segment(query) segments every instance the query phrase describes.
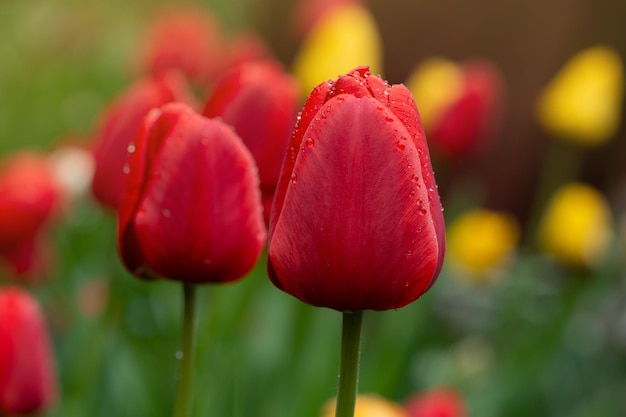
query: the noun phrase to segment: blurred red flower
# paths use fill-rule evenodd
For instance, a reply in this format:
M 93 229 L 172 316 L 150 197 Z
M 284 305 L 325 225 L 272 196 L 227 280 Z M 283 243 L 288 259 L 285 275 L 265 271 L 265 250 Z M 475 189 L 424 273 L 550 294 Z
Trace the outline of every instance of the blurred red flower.
M 170 102 L 179 101 L 193 103 L 193 99 L 185 81 L 177 72 L 167 72 L 159 75 L 138 80 L 121 93 L 110 105 L 103 115 L 95 140 L 94 148 L 95 168 L 92 184 L 92 191 L 97 200 L 106 207 L 117 209 L 122 186 L 124 179 L 124 168 L 127 161 L 129 148 L 139 132 L 143 119 L 150 110 Z
M 425 137 L 415 103 L 408 89 L 402 85 L 391 86 L 362 66 L 333 82 L 325 82 L 316 87 L 307 100 L 293 134 L 279 181 L 270 220 L 268 274 L 277 287 L 312 305 L 329 307 L 340 311 L 383 310 L 402 307 L 418 298 L 433 284 L 442 266 L 445 244 L 444 222 Z
M 426 126 L 426 131 L 434 152 L 451 157 L 463 156 L 480 148 L 494 136 L 502 118 L 504 99 L 504 83 L 499 69 L 489 61 L 478 59 L 468 60 L 460 65 L 441 58 L 434 58 L 425 61 L 415 69 L 407 84 L 415 95 L 418 105 L 425 110 L 422 115 Z
M 219 117 L 226 123 L 232 126 L 251 152 L 259 169 L 260 185 L 264 201 L 268 204 L 264 214 L 267 222 L 269 218 L 269 210 L 282 164 L 298 109 L 298 89 L 295 82 L 278 64 L 271 61 L 247 62 L 234 68 L 218 81 L 205 107 L 203 114 L 208 117 Z
M 37 301 L 28 293 L 13 287 L 5 287 L 0 290 L 0 413 L 8 415 L 22 415 L 42 412 L 51 407 L 57 396 L 57 377 L 46 325 Z
M 256 262 L 265 243 L 266 232 L 262 217 L 256 168 L 252 156 L 239 137 L 222 121 L 204 118 L 182 103 L 172 103 L 152 112 L 146 117 L 142 131 L 129 158 L 129 169 L 119 211 L 118 240 L 121 257 L 127 268 L 139 277 L 148 279 L 159 277 L 190 283 L 225 282 L 239 279 L 248 272 Z
M 406 408 L 408 409 L 410 417 L 467 417 L 467 411 L 464 399 L 459 393 L 451 388 L 433 388 L 433 389 L 417 394 L 409 399 L 406 403 Z
M 179 70 L 189 79 L 203 86 L 209 85 L 214 79 L 221 68 L 223 55 L 225 51 L 220 24 L 213 14 L 208 8 L 197 5 L 168 6 L 160 10 L 154 17 L 146 31 L 145 40 L 138 50 L 140 58 L 139 66 L 143 72 L 156 75 L 169 70 Z
M 9 268 L 12 275 L 27 278 L 30 273 L 40 272 L 45 263 L 45 251 L 39 250 L 45 247 L 39 242 L 41 230 L 49 219 L 53 216 L 59 206 L 62 192 L 54 177 L 52 167 L 45 156 L 32 152 L 23 152 L 8 156 L 0 166 L 0 256 Z

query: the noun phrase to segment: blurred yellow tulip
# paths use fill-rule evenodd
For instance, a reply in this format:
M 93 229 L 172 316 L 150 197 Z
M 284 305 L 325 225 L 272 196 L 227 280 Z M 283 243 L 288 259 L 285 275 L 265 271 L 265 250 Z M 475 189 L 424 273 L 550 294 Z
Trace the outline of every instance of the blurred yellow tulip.
M 537 109 L 539 122 L 549 131 L 560 138 L 588 146 L 599 145 L 612 138 L 619 127 L 621 115 L 624 90 L 624 66 L 618 53 L 611 48 L 603 46 L 597 46 L 585 50 L 573 56 L 547 86 L 540 97 Z
M 348 4 L 337 8 L 321 18 L 311 31 L 296 55 L 293 66 L 294 73 L 301 83 L 303 95 L 307 95 L 316 86 L 323 81 L 336 78 L 340 74 L 346 73 L 358 66 L 368 65 L 373 74 L 380 74 L 382 70 L 382 44 L 374 18 L 366 8 L 357 4 Z
M 520 238 L 520 230 L 517 220 L 511 216 L 503 213 L 484 209 L 474 209 L 460 215 L 451 223 L 447 229 L 448 258 L 452 266 L 457 268 L 459 277 L 466 279 L 474 283 L 482 283 L 492 280 L 495 272 L 505 264 L 514 250 Z
M 408 413 L 404 408 L 381 397 L 373 395 L 359 395 L 357 398 L 355 408 L 354 417 L 409 417 Z M 335 417 L 335 400 L 333 399 L 324 405 L 321 417 Z
M 407 86 L 414 96 L 415 100 L 418 105 L 424 128 L 427 132 L 431 130 L 441 114 L 449 105 L 457 100 L 462 94 L 465 82 L 464 77 L 459 65 L 450 60 L 439 57 L 435 57 L 426 60 L 417 65 L 407 79 Z
M 566 264 L 579 267 L 592 267 L 603 259 L 610 243 L 612 226 L 612 218 L 608 204 L 605 198 L 599 191 L 588 185 L 580 183 L 571 183 L 559 189 L 549 202 L 539 227 L 539 244 L 542 250 Z

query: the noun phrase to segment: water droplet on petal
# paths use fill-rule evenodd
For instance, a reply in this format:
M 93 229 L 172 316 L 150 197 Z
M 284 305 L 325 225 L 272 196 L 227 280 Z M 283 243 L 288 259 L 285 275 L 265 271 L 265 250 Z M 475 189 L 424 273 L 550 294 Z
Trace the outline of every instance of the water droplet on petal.
M 305 142 L 306 146 L 306 147 L 311 148 L 314 146 L 314 141 L 311 137 L 307 138 Z
M 406 256 L 407 258 L 411 256 L 412 255 L 412 251 L 410 250 L 408 250 Z
M 128 164 L 125 164 L 123 168 L 123 173 L 125 174 L 129 174 L 130 172 L 130 168 Z
M 171 213 L 169 209 L 164 208 L 161 212 L 164 217 L 169 218 L 171 215 Z
M 135 144 L 134 142 L 130 142 L 127 148 L 127 152 L 131 154 L 135 152 L 136 148 Z
M 293 183 L 294 185 L 297 181 L 297 175 L 294 173 L 292 173 L 290 178 L 291 178 L 292 185 Z
M 414 175 L 411 177 L 411 181 L 414 183 L 417 183 L 419 179 L 416 175 Z
M 411 197 L 415 197 L 416 193 L 414 190 L 412 190 L 409 192 L 409 196 Z
M 427 210 L 423 200 L 419 199 L 417 202 L 418 208 L 421 214 L 424 215 L 427 213 Z
M 387 116 L 385 119 L 387 123 L 392 123 L 394 122 L 394 118 Z
M 405 150 L 405 145 L 399 141 L 397 142 L 396 143 L 397 148 L 400 152 L 401 151 Z

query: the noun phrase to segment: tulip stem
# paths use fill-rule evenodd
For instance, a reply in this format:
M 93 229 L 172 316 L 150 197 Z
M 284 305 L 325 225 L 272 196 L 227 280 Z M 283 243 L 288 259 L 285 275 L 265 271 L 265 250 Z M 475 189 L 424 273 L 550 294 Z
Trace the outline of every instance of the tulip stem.
M 335 417 L 353 417 L 354 413 L 357 391 L 359 366 L 362 312 L 361 311 L 353 313 L 345 312 L 343 314 L 340 369 Z
M 176 355 L 180 359 L 180 363 L 178 384 L 175 408 L 174 417 L 189 417 L 191 414 L 192 396 L 192 387 L 194 356 L 196 333 L 195 335 L 196 306 L 196 286 L 192 284 L 183 284 L 183 318 L 182 341 L 182 351 Z

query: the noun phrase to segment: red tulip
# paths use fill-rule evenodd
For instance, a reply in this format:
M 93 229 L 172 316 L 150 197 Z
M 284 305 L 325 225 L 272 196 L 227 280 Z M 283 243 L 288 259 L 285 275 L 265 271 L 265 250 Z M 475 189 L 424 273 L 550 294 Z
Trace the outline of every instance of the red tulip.
M 151 108 L 159 107 L 169 102 L 178 101 L 192 102 L 190 94 L 184 81 L 177 73 L 169 72 L 156 77 L 147 78 L 138 81 L 126 90 L 113 102 L 104 115 L 96 140 L 94 153 L 96 165 L 93 178 L 92 189 L 94 196 L 105 206 L 116 209 L 119 203 L 119 198 L 124 178 L 124 167 L 127 161 L 128 148 L 139 132 L 143 119 Z
M 409 412 L 410 417 L 467 417 L 467 412 L 465 402 L 459 393 L 452 389 L 448 388 L 435 388 L 425 392 L 415 395 L 407 401 L 406 407 Z
M 10 267 L 12 276 L 23 278 L 36 270 L 40 273 L 39 268 L 46 261 L 39 250 L 40 246 L 37 242 L 46 223 L 55 213 L 61 198 L 61 191 L 54 177 L 52 167 L 45 156 L 34 153 L 20 153 L 7 158 L 0 168 L 0 258 Z
M 303 36 L 307 33 L 325 16 L 333 12 L 336 8 L 347 5 L 354 4 L 364 4 L 365 0 L 300 0 L 294 11 L 293 22 L 294 30 L 297 35 Z
M 316 87 L 307 100 L 291 140 L 277 189 L 270 220 L 268 274 L 277 287 L 312 305 L 329 307 L 340 311 L 383 310 L 402 307 L 418 298 L 433 284 L 441 268 L 445 244 L 443 215 L 423 130 L 415 103 L 408 89 L 402 85 L 391 86 L 362 66 L 333 82 L 323 83 Z
M 464 64 L 461 68 L 464 78 L 464 90 L 460 97 L 445 110 L 431 132 L 433 142 L 442 153 L 449 155 L 462 155 L 479 147 L 488 139 L 492 137 L 500 115 L 502 104 L 502 85 L 500 73 L 492 64 L 484 61 L 473 61 Z
M 258 259 L 266 237 L 255 165 L 252 156 L 231 128 L 221 121 L 204 118 L 185 105 L 178 103 L 172 103 L 149 113 L 129 159 L 129 169 L 119 211 L 118 240 L 121 257 L 127 268 L 141 278 L 161 277 L 191 283 L 233 281 L 245 275 Z
M 55 400 L 57 392 L 56 370 L 51 352 L 49 338 L 43 316 L 36 300 L 27 293 L 16 288 L 6 287 L 0 290 L 0 414 L 7 415 L 16 415 L 29 414 L 43 411 L 50 407 Z
M 143 44 L 140 49 L 140 67 L 145 71 L 155 75 L 170 70 L 178 70 L 191 80 L 206 85 L 214 79 L 221 64 L 223 51 L 221 29 L 219 23 L 209 9 L 198 6 L 170 6 L 161 10 L 150 24 Z
M 232 38 L 228 40 L 226 45 L 227 51 L 225 51 L 223 59 L 223 64 L 220 68 L 219 74 L 223 74 L 232 69 L 244 63 L 272 59 L 272 53 L 270 48 L 260 36 L 254 32 L 244 32 L 236 33 Z
M 259 169 L 260 185 L 264 198 L 271 199 L 273 196 L 292 128 L 296 118 L 298 99 L 298 89 L 295 81 L 276 64 L 269 61 L 251 62 L 238 66 L 224 76 L 216 85 L 204 109 L 204 115 L 208 117 L 219 117 L 225 122 L 233 126 L 236 132 L 242 139 L 254 157 Z

